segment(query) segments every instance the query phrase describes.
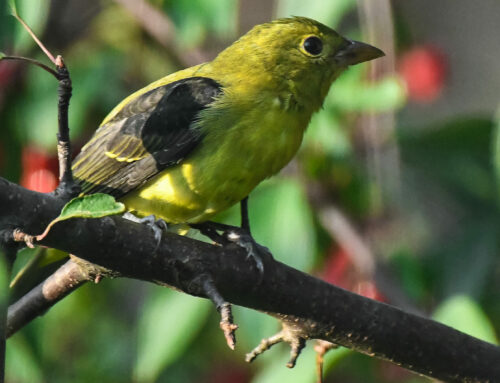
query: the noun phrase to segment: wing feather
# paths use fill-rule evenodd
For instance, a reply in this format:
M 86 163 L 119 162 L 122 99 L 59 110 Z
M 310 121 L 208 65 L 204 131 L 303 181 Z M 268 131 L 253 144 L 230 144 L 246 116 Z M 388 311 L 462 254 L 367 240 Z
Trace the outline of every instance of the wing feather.
M 73 162 L 73 172 L 84 193 L 106 192 L 118 198 L 143 184 L 150 178 L 162 170 L 178 163 L 200 144 L 204 135 L 196 123 L 199 112 L 209 106 L 222 92 L 222 86 L 210 78 L 192 77 L 158 87 L 143 94 L 130 102 L 110 120 L 100 127 Z

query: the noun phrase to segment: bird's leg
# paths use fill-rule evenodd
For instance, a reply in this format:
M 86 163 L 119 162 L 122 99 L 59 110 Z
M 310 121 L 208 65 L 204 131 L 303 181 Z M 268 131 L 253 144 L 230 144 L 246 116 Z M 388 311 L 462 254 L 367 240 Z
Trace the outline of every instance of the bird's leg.
M 200 233 L 211 239 L 215 243 L 222 246 L 226 245 L 230 242 L 224 235 L 220 235 L 218 231 L 224 232 L 235 227 L 233 226 L 210 221 L 194 224 L 189 224 L 189 226 L 200 231 Z
M 143 218 L 140 218 L 129 212 L 123 213 L 123 218 L 137 223 L 144 224 L 151 228 L 153 231 L 156 242 L 156 248 L 161 243 L 162 233 L 168 229 L 167 223 L 162 219 L 157 220 L 154 215 L 150 215 Z
M 248 214 L 248 197 L 246 197 L 240 202 L 241 212 L 241 227 L 238 227 L 209 221 L 198 224 L 191 224 L 190 226 L 199 230 L 202 234 L 207 236 L 215 242 L 223 246 L 231 242 L 235 243 L 246 250 L 247 254 L 247 258 L 252 258 L 262 276 L 264 269 L 263 257 L 267 257 L 268 258 L 272 256 L 268 249 L 255 241 L 251 235 Z M 220 230 L 223 234 L 218 234 Z
M 225 233 L 226 237 L 231 241 L 244 248 L 247 252 L 247 258 L 253 258 L 260 273 L 263 274 L 264 269 L 263 260 L 264 257 L 273 257 L 267 248 L 257 243 L 251 235 L 248 211 L 248 195 L 240 202 L 241 222 L 241 228 L 235 228 L 226 232 Z
M 226 301 L 218 291 L 212 278 L 206 274 L 201 274 L 195 278 L 191 283 L 191 288 L 199 289 L 203 294 L 212 301 L 221 317 L 220 323 L 220 327 L 224 334 L 228 346 L 229 346 L 233 351 L 236 343 L 235 332 L 238 327 L 233 321 L 233 317 L 232 313 L 231 304 Z
M 241 229 L 245 230 L 251 236 L 249 219 L 248 208 L 248 197 L 247 195 L 240 203 L 241 224 Z

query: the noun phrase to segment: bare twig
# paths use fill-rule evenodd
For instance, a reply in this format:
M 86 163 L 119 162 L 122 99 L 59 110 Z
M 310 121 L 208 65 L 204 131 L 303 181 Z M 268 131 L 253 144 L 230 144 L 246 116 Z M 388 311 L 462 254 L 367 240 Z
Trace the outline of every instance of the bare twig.
M 55 194 L 65 199 L 69 199 L 79 193 L 79 187 L 74 183 L 71 168 L 71 153 L 68 118 L 69 101 L 72 93 L 71 79 L 67 68 L 61 55 L 55 56 L 50 52 L 27 24 L 18 14 L 16 9 L 12 7 L 12 14 L 22 25 L 41 49 L 56 67 L 56 71 L 35 60 L 24 58 L 16 58 L 36 65 L 44 69 L 56 77 L 59 82 L 58 93 L 58 124 L 59 128 L 57 136 L 58 141 L 59 177 L 60 183 Z M 12 59 L 16 57 L 6 56 Z
M 394 138 L 395 126 L 395 118 L 393 110 L 382 113 L 369 112 L 362 115 L 360 127 L 363 137 L 363 148 L 366 153 L 369 174 L 371 179 L 383 193 L 372 193 L 372 215 L 376 216 L 385 211 L 385 197 L 389 196 L 392 201 L 399 202 L 401 198 L 399 149 Z M 364 40 L 381 48 L 386 54 L 385 58 L 369 63 L 369 81 L 374 82 L 388 75 L 394 74 L 395 62 L 394 38 L 392 12 L 389 0 L 358 0 L 358 6 L 361 28 L 364 35 Z
M 323 383 L 323 371 L 324 357 L 327 352 L 332 349 L 338 348 L 338 346 L 330 342 L 324 341 L 319 339 L 314 347 L 314 351 L 316 352 L 316 364 L 318 380 L 318 383 Z
M 421 310 L 414 305 L 401 288 L 391 277 L 389 272 L 382 262 L 377 261 L 377 257 L 356 225 L 338 208 L 328 200 L 327 193 L 323 186 L 319 183 L 311 179 L 304 179 L 304 184 L 307 185 L 307 192 L 309 201 L 316 211 L 319 218 L 323 226 L 333 239 L 339 243 L 341 247 L 345 249 L 348 256 L 360 277 L 366 281 L 371 281 L 375 280 L 377 287 L 388 300 L 391 303 L 403 308 L 407 311 L 417 314 L 422 314 Z
M 95 280 L 97 274 L 95 273 L 96 267 L 91 267 L 85 268 L 71 260 L 69 260 L 47 279 L 9 307 L 8 314 L 7 336 L 9 337 L 38 316 L 43 314 L 49 308 L 86 282 L 90 280 Z
M 290 358 L 286 365 L 289 368 L 293 368 L 303 348 L 305 347 L 306 341 L 309 337 L 308 332 L 304 332 L 302 326 L 296 322 L 282 319 L 282 330 L 273 336 L 263 339 L 258 346 L 246 355 L 245 360 L 248 362 L 252 362 L 259 355 L 268 350 L 274 345 L 283 342 L 290 344 Z
M 18 20 L 29 34 L 54 65 L 58 65 L 56 63 L 56 59 L 52 54 L 44 45 L 38 38 L 36 35 L 23 19 L 20 17 L 15 9 L 13 9 L 12 15 Z
M 375 257 L 368 245 L 349 220 L 340 210 L 333 205 L 325 205 L 319 211 L 319 217 L 323 226 L 328 232 L 347 252 L 358 272 L 364 280 L 372 280 L 375 270 Z
M 19 56 L 3 56 L 1 57 L 0 58 L 2 60 L 9 60 L 20 61 L 24 61 L 37 66 L 43 69 L 52 75 L 53 75 L 57 80 L 58 76 L 57 72 L 53 70 L 53 69 L 42 63 L 37 60 L 25 57 Z

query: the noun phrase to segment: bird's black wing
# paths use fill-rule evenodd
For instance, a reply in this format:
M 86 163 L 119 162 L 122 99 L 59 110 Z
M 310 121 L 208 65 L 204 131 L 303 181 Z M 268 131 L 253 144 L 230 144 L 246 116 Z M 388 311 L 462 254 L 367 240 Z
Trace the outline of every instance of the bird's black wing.
M 100 192 L 111 194 L 118 198 L 143 184 L 154 175 L 166 168 L 182 161 L 201 141 L 203 134 L 195 123 L 199 113 L 214 101 L 222 92 L 222 86 L 210 78 L 192 77 L 170 83 L 146 92 L 128 103 L 111 119 L 101 126 L 73 162 L 73 170 L 75 179 L 80 185 L 85 194 Z

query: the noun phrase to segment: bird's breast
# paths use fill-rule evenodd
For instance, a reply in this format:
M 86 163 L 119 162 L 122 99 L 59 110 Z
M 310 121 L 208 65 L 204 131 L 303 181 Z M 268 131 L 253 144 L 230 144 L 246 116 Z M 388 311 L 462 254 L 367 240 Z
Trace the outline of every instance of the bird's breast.
M 164 171 L 153 178 L 138 190 L 130 193 L 123 200 L 127 207 L 139 215 L 155 214 L 168 222 L 178 223 L 185 222 L 193 223 L 207 220 L 217 213 L 224 210 L 243 199 L 263 180 L 275 174 L 288 163 L 300 146 L 305 128 L 310 118 L 300 113 L 293 112 L 283 107 L 283 101 L 277 98 L 270 98 L 266 104 L 246 109 L 236 105 L 227 105 L 204 112 L 200 119 L 200 125 L 205 134 L 203 141 L 193 153 L 179 164 Z

